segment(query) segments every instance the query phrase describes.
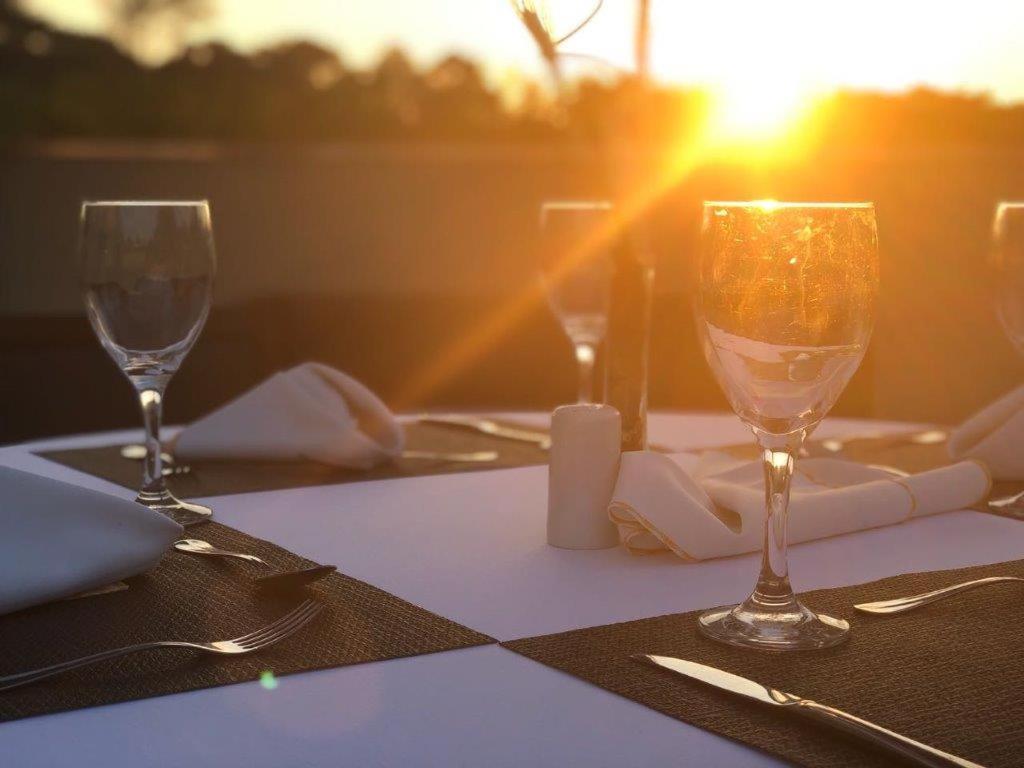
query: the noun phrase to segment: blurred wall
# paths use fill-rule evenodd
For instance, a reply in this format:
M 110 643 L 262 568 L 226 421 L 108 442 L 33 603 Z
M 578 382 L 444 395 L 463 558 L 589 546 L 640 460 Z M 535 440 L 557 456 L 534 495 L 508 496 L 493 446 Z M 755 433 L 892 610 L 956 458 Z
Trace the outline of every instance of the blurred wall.
M 80 313 L 75 252 L 78 201 L 84 198 L 208 198 L 212 204 L 219 263 L 215 313 L 167 398 L 170 421 L 190 419 L 277 368 L 312 357 L 347 368 L 402 408 L 543 408 L 572 399 L 575 377 L 569 347 L 543 305 L 515 306 L 534 281 L 537 205 L 545 198 L 595 196 L 603 175 L 589 154 L 545 147 L 342 145 L 279 148 L 211 145 L 95 145 L 70 143 L 6 150 L 0 156 L 0 353 L 3 361 L 0 441 L 136 423 L 130 393 L 96 343 Z M 992 205 L 999 199 L 1024 198 L 1024 152 L 950 148 L 883 156 L 860 152 L 827 153 L 762 168 L 704 167 L 679 180 L 651 212 L 651 243 L 658 260 L 651 396 L 653 407 L 725 408 L 699 354 L 685 297 L 699 237 L 701 199 L 873 200 L 877 204 L 883 264 L 882 297 L 870 357 L 839 408 L 840 412 L 951 423 L 1018 381 L 1024 368 L 1004 340 L 990 305 L 985 259 Z M 661 168 L 668 160 L 655 154 L 623 151 L 617 160 L 643 191 L 643 168 Z

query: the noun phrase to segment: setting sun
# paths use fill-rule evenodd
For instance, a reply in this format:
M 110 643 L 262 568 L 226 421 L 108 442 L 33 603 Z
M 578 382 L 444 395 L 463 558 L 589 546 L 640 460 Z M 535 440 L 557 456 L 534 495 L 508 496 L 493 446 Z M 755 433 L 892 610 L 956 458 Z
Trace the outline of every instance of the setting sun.
M 786 83 L 772 83 L 755 79 L 747 82 L 738 81 L 721 86 L 714 94 L 715 105 L 709 127 L 717 140 L 728 142 L 766 141 L 780 138 L 792 128 L 812 104 L 812 95 L 803 90 Z

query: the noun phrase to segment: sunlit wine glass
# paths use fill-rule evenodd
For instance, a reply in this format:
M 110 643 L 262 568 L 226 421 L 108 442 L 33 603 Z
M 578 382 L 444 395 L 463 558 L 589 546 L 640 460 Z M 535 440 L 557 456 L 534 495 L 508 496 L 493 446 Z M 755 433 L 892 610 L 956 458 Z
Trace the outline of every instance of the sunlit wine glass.
M 611 240 L 614 234 L 613 206 L 605 201 L 560 201 L 544 203 L 541 208 L 541 277 L 549 303 L 574 348 L 579 371 L 578 401 L 585 404 L 593 401 L 594 366 L 597 348 L 606 334 L 611 273 Z
M 1024 356 L 1024 202 L 1000 202 L 997 207 L 994 219 L 990 259 L 992 276 L 994 281 L 994 296 L 997 314 L 1005 334 L 1018 353 Z M 993 507 L 1005 511 L 1024 512 L 1024 493 L 1020 493 L 990 502 Z
M 1024 202 L 1002 202 L 997 207 L 994 221 L 991 260 L 994 273 L 996 309 L 1005 334 L 1020 354 L 1024 355 Z
M 766 504 L 762 566 L 755 589 L 741 605 L 713 610 L 700 617 L 699 626 L 705 635 L 734 645 L 776 650 L 822 648 L 842 642 L 850 629 L 845 621 L 813 613 L 796 599 L 790 585 L 786 555 L 787 515 L 794 460 L 806 437 L 830 410 L 862 360 L 871 335 L 879 275 L 875 216 L 872 204 L 793 204 L 770 201 L 749 203 L 704 203 L 697 322 L 707 360 L 735 412 L 752 429 L 763 454 Z
M 159 434 L 162 415 L 162 402 L 167 384 L 195 342 L 208 316 L 215 262 L 210 213 L 206 201 L 190 202 L 86 202 L 81 206 L 80 243 L 82 286 L 88 318 L 103 347 L 126 375 L 138 394 L 144 422 L 146 449 L 142 486 L 136 501 L 157 510 L 185 525 L 209 518 L 212 513 L 207 507 L 178 500 L 169 491 L 164 482 Z

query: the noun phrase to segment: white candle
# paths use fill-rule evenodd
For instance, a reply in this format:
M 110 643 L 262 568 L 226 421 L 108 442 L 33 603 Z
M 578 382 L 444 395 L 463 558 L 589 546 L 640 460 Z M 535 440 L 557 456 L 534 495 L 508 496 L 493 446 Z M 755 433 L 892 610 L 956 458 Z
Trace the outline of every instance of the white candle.
M 549 545 L 570 549 L 596 549 L 613 547 L 618 544 L 617 530 L 608 518 L 607 509 L 617 480 L 621 443 L 621 420 L 619 412 L 609 405 L 582 404 L 561 406 L 554 411 L 552 419 L 549 473 L 547 538 Z

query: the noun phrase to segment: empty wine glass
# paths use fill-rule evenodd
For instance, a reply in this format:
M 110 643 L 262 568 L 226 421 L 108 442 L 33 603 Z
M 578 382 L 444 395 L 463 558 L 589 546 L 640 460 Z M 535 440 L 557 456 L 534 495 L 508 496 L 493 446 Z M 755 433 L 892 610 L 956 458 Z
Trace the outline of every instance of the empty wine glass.
M 541 208 L 541 277 L 550 305 L 574 348 L 579 371 L 578 403 L 593 402 L 594 369 L 596 350 L 606 334 L 611 272 L 611 240 L 614 235 L 613 208 L 609 202 L 562 201 L 544 203 Z
M 706 636 L 738 646 L 780 650 L 828 647 L 844 640 L 849 628 L 845 621 L 813 613 L 795 598 L 789 580 L 786 553 L 787 515 L 794 460 L 805 438 L 828 412 L 863 359 L 870 338 L 879 277 L 875 215 L 872 204 L 794 204 L 769 201 L 750 203 L 704 203 L 697 323 L 707 360 L 735 412 L 752 430 L 762 450 L 765 479 L 766 509 L 761 570 L 754 592 L 739 606 L 715 609 L 700 616 L 699 627 Z
M 995 278 L 996 309 L 1005 334 L 1020 354 L 1024 355 L 1024 202 L 1002 202 L 997 207 L 994 221 L 991 260 Z
M 88 318 L 101 343 L 128 378 L 138 394 L 145 427 L 146 454 L 142 486 L 136 501 L 160 512 L 185 525 L 211 518 L 210 508 L 176 499 L 167 488 L 163 476 L 159 435 L 163 399 L 167 384 L 196 340 L 208 316 L 215 263 L 210 214 L 207 202 L 103 202 L 85 202 L 81 208 L 80 247 L 83 292 Z
M 1020 355 L 1024 355 L 1024 202 L 1000 202 L 997 207 L 994 219 L 990 260 L 995 287 L 994 294 L 997 314 L 1005 334 Z M 991 500 L 990 506 L 1000 511 L 1024 512 L 1024 492 Z

